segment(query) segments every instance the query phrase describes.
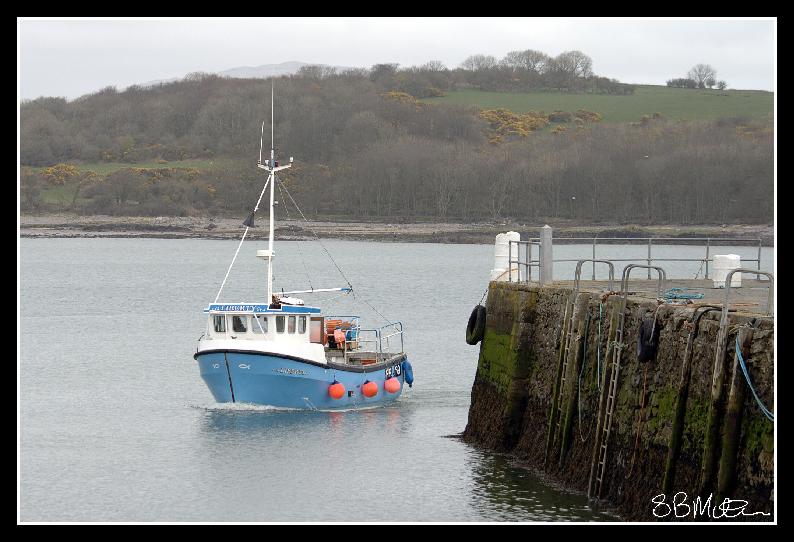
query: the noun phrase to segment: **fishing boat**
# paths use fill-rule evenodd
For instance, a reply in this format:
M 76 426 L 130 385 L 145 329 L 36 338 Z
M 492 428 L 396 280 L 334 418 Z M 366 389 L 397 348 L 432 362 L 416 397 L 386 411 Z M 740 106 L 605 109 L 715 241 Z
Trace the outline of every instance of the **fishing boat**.
M 194 358 L 198 363 L 201 376 L 217 403 L 247 403 L 284 408 L 322 410 L 370 408 L 390 403 L 399 398 L 405 384 L 413 385 L 413 371 L 404 351 L 403 328 L 401 322 L 391 322 L 379 327 L 363 327 L 359 315 L 324 315 L 321 308 L 307 305 L 297 295 L 331 292 L 353 293 L 353 288 L 342 272 L 347 283 L 346 287 L 274 292 L 273 282 L 275 185 L 287 190 L 276 173 L 292 167 L 293 158 L 283 165 L 276 159 L 273 126 L 273 94 L 271 94 L 271 157 L 262 162 L 264 123 L 261 130 L 258 168 L 267 172 L 267 178 L 253 211 L 244 221 L 245 230 L 216 297 L 204 310 L 207 316 L 206 328 L 199 339 Z M 269 229 L 268 248 L 257 250 L 256 257 L 267 263 L 267 291 L 265 300 L 245 302 L 219 302 L 222 291 L 249 229 L 254 227 L 255 214 L 269 187 Z

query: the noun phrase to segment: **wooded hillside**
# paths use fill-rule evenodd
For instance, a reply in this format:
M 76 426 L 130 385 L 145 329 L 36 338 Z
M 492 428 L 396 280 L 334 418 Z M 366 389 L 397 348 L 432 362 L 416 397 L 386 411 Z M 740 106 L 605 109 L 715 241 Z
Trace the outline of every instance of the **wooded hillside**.
M 297 76 L 276 79 L 275 133 L 278 157 L 294 156 L 297 164 L 283 176 L 286 185 L 307 214 L 355 218 L 474 221 L 507 219 L 537 221 L 547 218 L 573 218 L 581 221 L 659 223 L 766 223 L 773 219 L 773 128 L 771 119 L 724 118 L 706 121 L 670 121 L 662 115 L 648 115 L 629 123 L 603 124 L 598 111 L 513 111 L 421 102 L 379 71 L 353 71 L 340 74 L 307 69 Z M 261 124 L 264 120 L 265 148 L 269 147 L 270 81 L 195 75 L 174 83 L 149 88 L 133 87 L 121 93 L 111 88 L 71 101 L 47 97 L 21 104 L 20 136 L 22 209 L 28 211 L 68 208 L 88 213 L 148 215 L 243 214 L 253 207 L 264 180 L 257 165 Z

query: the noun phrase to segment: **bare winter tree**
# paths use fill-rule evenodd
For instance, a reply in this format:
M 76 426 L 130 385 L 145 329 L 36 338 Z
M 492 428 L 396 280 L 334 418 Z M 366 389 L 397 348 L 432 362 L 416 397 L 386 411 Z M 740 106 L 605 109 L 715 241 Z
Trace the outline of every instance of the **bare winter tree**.
M 298 74 L 303 77 L 320 79 L 329 77 L 337 74 L 336 67 L 320 64 L 312 65 L 301 66 L 299 69 Z
M 471 55 L 461 63 L 461 68 L 465 70 L 475 71 L 493 68 L 497 66 L 498 62 L 494 56 L 478 54 L 476 55 Z
M 447 68 L 443 62 L 438 60 L 431 60 L 420 67 L 421 71 L 422 70 L 434 72 L 442 72 L 447 70 Z
M 698 88 L 704 88 L 707 86 L 714 86 L 716 79 L 717 72 L 713 67 L 707 64 L 702 64 L 702 63 L 694 66 L 687 74 L 688 78 L 693 79 L 697 84 Z
M 592 59 L 587 55 L 577 50 L 563 52 L 556 57 L 556 66 L 574 78 L 581 77 L 588 77 L 592 75 Z
M 514 71 L 521 69 L 537 73 L 542 73 L 550 57 L 543 52 L 529 49 L 522 51 L 512 51 L 507 53 L 500 63 L 502 65 L 510 68 Z
M 510 69 L 514 72 L 519 70 L 523 68 L 522 55 L 522 51 L 509 51 L 505 56 L 499 63 L 500 65 Z
M 523 58 L 525 66 L 528 70 L 540 73 L 544 72 L 550 57 L 546 54 L 540 51 L 530 49 L 523 52 Z

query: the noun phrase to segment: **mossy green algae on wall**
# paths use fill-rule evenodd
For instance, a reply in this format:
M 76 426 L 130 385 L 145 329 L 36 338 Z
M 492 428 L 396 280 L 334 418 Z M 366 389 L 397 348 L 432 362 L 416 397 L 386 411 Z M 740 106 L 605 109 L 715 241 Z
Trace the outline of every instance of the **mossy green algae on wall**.
M 532 357 L 531 338 L 531 320 L 539 294 L 535 291 L 525 291 L 503 288 L 491 288 L 489 292 L 487 303 L 488 310 L 485 329 L 485 335 L 481 345 L 478 367 L 478 377 L 486 380 L 495 386 L 502 393 L 507 393 L 510 383 L 517 379 L 525 379 L 529 376 Z

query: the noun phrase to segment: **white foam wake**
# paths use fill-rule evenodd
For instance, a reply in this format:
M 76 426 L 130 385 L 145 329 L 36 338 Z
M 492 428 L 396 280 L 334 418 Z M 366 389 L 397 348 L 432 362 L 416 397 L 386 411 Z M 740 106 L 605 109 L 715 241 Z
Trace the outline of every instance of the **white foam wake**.
M 209 411 L 299 411 L 303 409 L 256 404 L 250 403 L 237 402 L 233 403 L 214 403 L 207 405 L 191 405 L 191 407 Z

